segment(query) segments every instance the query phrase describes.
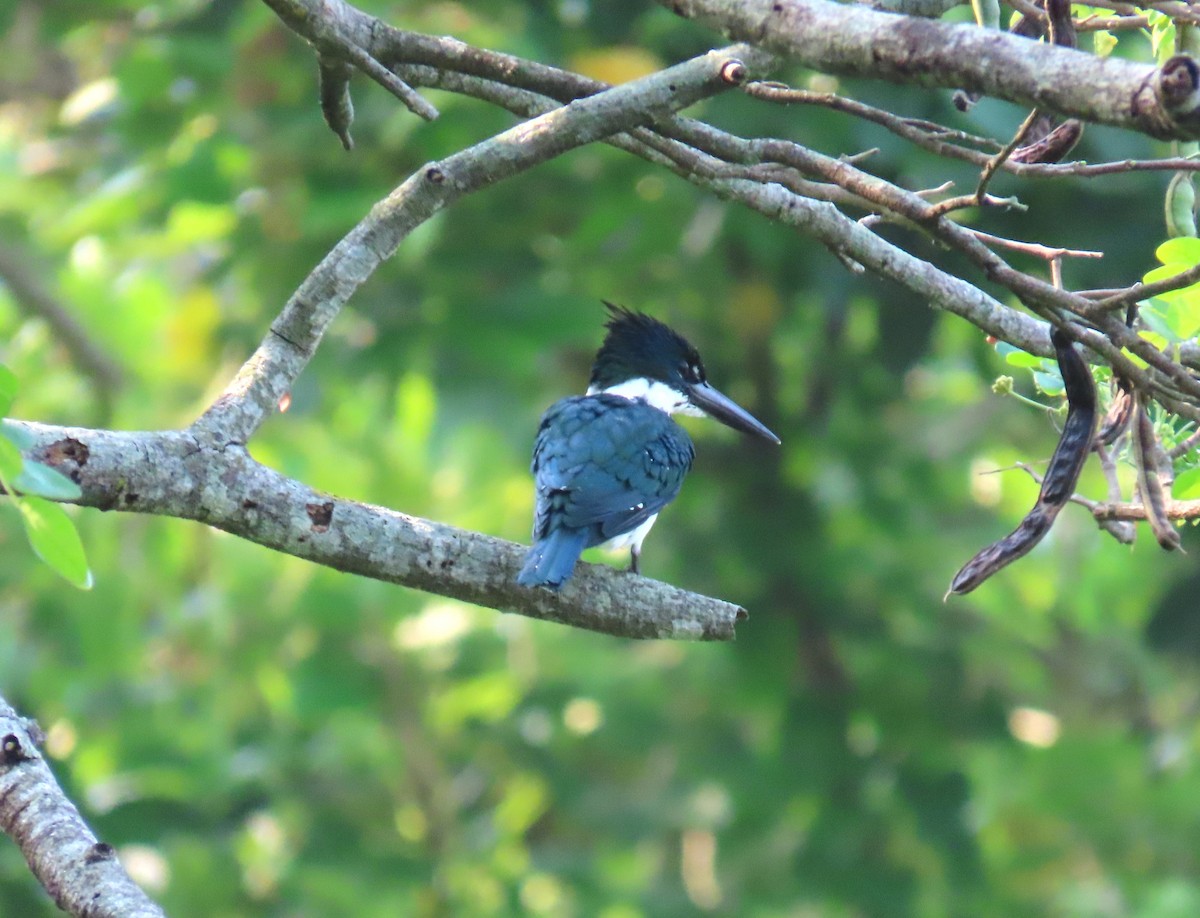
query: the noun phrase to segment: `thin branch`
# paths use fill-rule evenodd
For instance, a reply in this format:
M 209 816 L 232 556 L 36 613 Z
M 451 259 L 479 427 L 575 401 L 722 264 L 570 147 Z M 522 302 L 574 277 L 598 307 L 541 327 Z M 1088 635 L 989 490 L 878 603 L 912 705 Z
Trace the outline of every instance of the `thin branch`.
M 164 918 L 162 909 L 147 897 L 122 868 L 112 846 L 99 841 L 59 786 L 39 748 L 42 736 L 36 723 L 20 715 L 0 696 L 0 829 L 14 840 L 36 878 L 64 911 L 78 918 Z
M 1200 264 L 1164 279 L 1150 283 L 1139 282 L 1097 301 L 1090 307 L 1094 314 L 1108 313 L 1131 304 L 1193 285 L 1200 282 Z
M 1037 243 L 1033 243 L 999 237 L 980 230 L 970 230 L 974 235 L 983 242 L 1021 252 L 1047 261 L 1051 261 L 1065 257 L 1099 259 L 1105 257 L 1103 252 L 1091 250 L 1082 250 L 1047 246 Z
M 1091 508 L 1093 516 L 1097 521 L 1118 520 L 1127 520 L 1136 521 L 1149 519 L 1146 508 L 1140 503 L 1116 503 L 1104 502 L 1094 504 Z M 1200 520 L 1200 501 L 1196 500 L 1183 501 L 1169 500 L 1164 509 L 1167 518 L 1178 521 Z
M 783 84 L 770 82 L 753 82 L 744 87 L 747 94 L 770 102 L 817 105 L 874 123 L 920 148 L 936 155 L 967 162 L 984 168 L 992 155 L 970 147 L 1001 148 L 998 142 L 920 119 L 903 117 L 836 94 L 794 89 Z M 1080 177 L 1089 178 L 1140 171 L 1200 171 L 1200 160 L 1194 157 L 1172 157 L 1163 159 L 1125 160 L 1101 163 L 1072 162 L 1068 163 L 1028 163 L 1005 160 L 1001 167 L 1007 172 L 1021 177 L 1032 178 Z
M 1198 429 L 1174 447 L 1168 453 L 1168 457 L 1173 461 L 1181 458 L 1185 456 L 1200 444 L 1200 429 Z
M 56 340 L 61 343 L 78 369 L 92 380 L 104 399 L 109 400 L 123 384 L 123 373 L 119 365 L 94 341 L 65 304 L 55 297 L 31 268 L 29 255 L 6 244 L 0 244 L 0 278 L 8 288 L 18 307 L 27 313 L 42 318 L 50 327 Z
M 1017 148 L 1021 146 L 1035 123 L 1041 118 L 1042 114 L 1040 110 L 1036 108 L 1028 114 L 1011 139 L 1005 146 L 993 156 L 983 168 L 975 194 L 978 201 L 982 202 L 985 197 L 987 188 L 997 169 L 1001 167 L 1009 158 Z
M 437 109 L 373 57 L 357 45 L 345 45 L 344 51 L 351 62 L 360 70 L 399 99 L 411 112 L 428 121 L 435 120 L 439 115 Z
M 1123 499 L 1113 451 L 1108 449 L 1098 440 L 1094 445 L 1106 483 L 1107 491 L 1108 502 L 1119 502 Z M 1130 521 L 1107 520 L 1099 522 L 1100 527 L 1122 544 L 1132 544 L 1136 538 L 1136 525 Z
M 752 97 L 777 104 L 803 104 L 820 106 L 878 124 L 907 139 L 914 140 L 918 137 L 937 140 L 936 147 L 945 142 L 962 143 L 977 147 L 1000 148 L 1000 144 L 993 139 L 950 128 L 930 121 L 902 117 L 859 101 L 835 94 L 796 89 L 782 83 L 767 81 L 754 81 L 743 87 L 743 91 Z M 988 158 L 984 154 L 981 164 Z
M 1149 18 L 1143 15 L 1134 15 L 1110 17 L 1101 17 L 1094 14 L 1076 21 L 1076 29 L 1081 32 L 1094 31 L 1117 31 L 1145 29 L 1149 29 Z
M 819 220 L 810 208 L 821 203 L 793 193 L 785 205 L 755 181 L 748 181 L 730 164 L 763 164 L 777 150 L 792 152 L 799 159 L 791 164 L 810 174 L 821 175 L 862 200 L 890 209 L 916 224 L 929 219 L 928 202 L 845 163 L 782 141 L 755 141 L 740 139 L 703 123 L 672 115 L 658 120 L 654 127 L 679 141 L 654 150 L 619 137 L 608 141 L 661 165 L 665 154 L 674 162 L 673 170 L 685 179 L 805 231 L 850 263 L 878 265 L 877 272 L 926 297 L 932 306 L 959 314 L 986 332 L 1030 352 L 1048 356 L 1052 354 L 1045 325 L 1016 312 L 971 285 L 886 242 L 838 213 L 821 210 Z M 1170 380 L 1180 381 L 1185 390 L 1191 384 L 1185 372 L 1146 342 L 1122 327 L 1106 326 L 1105 333 L 1114 336 L 1115 344 L 1092 332 L 1073 333 L 1138 384 L 1152 390 L 1185 417 L 1200 418 L 1200 409 L 1171 397 L 1165 387 Z M 1084 297 L 1055 288 L 1011 268 L 971 235 L 972 231 L 943 220 L 937 224 L 937 233 L 972 257 L 988 276 L 999 280 L 1027 301 L 1079 313 L 1091 303 Z M 537 96 L 497 82 L 431 68 L 410 66 L 404 69 L 411 80 L 482 97 L 518 112 L 533 111 L 546 103 Z M 469 63 L 472 69 L 501 76 L 517 71 L 525 75 L 519 82 L 531 82 L 568 95 L 582 90 L 577 77 L 535 64 L 531 76 L 520 60 L 451 44 L 446 61 Z M 1134 365 L 1119 349 L 1128 346 L 1161 369 L 1161 378 Z M 1190 364 L 1200 365 L 1200 348 L 1184 343 L 1179 357 Z M 429 37 L 415 36 L 424 56 L 435 57 L 438 47 Z M 403 44 L 408 39 L 380 26 L 381 39 Z
M 323 89 L 326 81 L 337 69 L 335 62 L 344 61 L 358 69 L 399 99 L 411 112 L 428 121 L 438 118 L 438 110 L 375 58 L 363 44 L 352 39 L 349 32 L 340 23 L 341 8 L 334 4 L 318 9 L 311 8 L 304 0 L 264 0 L 277 14 L 281 20 L 310 40 L 316 48 L 322 64 Z M 332 123 L 331 127 L 342 137 L 343 143 L 347 143 L 348 130 L 341 130 Z M 343 96 L 345 87 L 330 85 L 328 91 Z M 348 80 L 348 75 L 343 72 L 338 77 L 340 81 Z M 301 22 L 305 23 L 302 29 L 296 25 Z
M 1200 171 L 1200 159 L 1193 157 L 1172 157 L 1160 159 L 1136 160 L 1125 160 L 1091 164 L 1083 162 L 1028 164 L 1009 161 L 1005 165 L 1005 169 L 1018 176 L 1051 178 L 1068 176 L 1090 178 L 1133 172 L 1186 171 Z
M 743 45 L 717 51 L 555 109 L 438 162 L 423 166 L 379 204 L 331 250 L 299 287 L 275 321 L 260 347 L 194 427 L 196 433 L 223 443 L 244 443 L 272 412 L 312 356 L 328 326 L 351 295 L 417 226 L 462 196 L 494 184 L 577 147 L 619 133 L 729 88 L 725 68 L 731 61 L 762 59 L 763 54 Z
M 936 207 L 939 213 L 949 214 L 959 210 L 989 207 L 1009 210 L 1028 211 L 1028 206 L 1024 204 L 1016 197 L 1001 198 L 985 194 L 981 200 L 976 191 L 968 195 L 960 195 L 937 202 Z M 914 192 L 923 197 L 929 196 L 923 191 Z

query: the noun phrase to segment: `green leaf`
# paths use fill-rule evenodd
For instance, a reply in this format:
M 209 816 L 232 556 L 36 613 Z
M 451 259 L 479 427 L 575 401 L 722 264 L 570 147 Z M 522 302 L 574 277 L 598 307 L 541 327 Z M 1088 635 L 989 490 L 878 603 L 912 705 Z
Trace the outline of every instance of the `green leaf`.
M 1193 296 L 1173 302 L 1164 317 L 1171 331 L 1177 340 L 1181 341 L 1194 337 L 1200 329 L 1200 299 Z
M 1166 280 L 1189 269 L 1192 265 L 1182 262 L 1169 262 L 1149 271 L 1141 277 L 1142 283 L 1155 283 Z M 1191 236 L 1180 236 L 1180 238 L 1170 240 L 1174 242 L 1183 242 L 1188 240 Z
M 1013 366 L 1024 368 L 1037 368 L 1043 365 L 1043 358 L 1024 351 L 1016 350 L 1006 355 L 1005 359 L 1007 363 Z
M 26 495 L 35 495 L 55 500 L 75 500 L 82 496 L 82 491 L 76 483 L 52 467 L 39 462 L 26 460 L 18 474 L 10 480 L 12 487 Z
M 18 391 L 19 386 L 17 378 L 6 366 L 0 363 L 0 415 L 7 414 Z
M 1162 336 L 1169 342 L 1178 342 L 1194 337 L 1200 330 L 1200 288 L 1195 285 L 1186 289 L 1154 297 L 1144 302 L 1141 314 L 1152 331 Z
M 1188 500 L 1200 498 L 1200 467 L 1185 470 L 1176 476 L 1173 489 L 1174 498 L 1182 500 Z
M 43 498 L 32 496 L 21 499 L 19 505 L 28 540 L 35 553 L 51 568 L 69 582 L 81 589 L 90 589 L 93 583 L 92 574 L 88 566 L 83 546 L 73 522 L 61 506 Z
M 0 478 L 7 482 L 12 483 L 21 473 L 24 461 L 19 448 L 0 429 Z
M 0 421 L 0 435 L 6 438 L 20 449 L 25 450 L 30 448 L 34 445 L 35 441 L 34 437 L 27 431 L 7 421 Z
M 1169 240 L 1159 245 L 1155 252 L 1156 258 L 1165 265 L 1180 263 L 1179 269 L 1184 270 L 1200 262 L 1200 238 L 1190 237 L 1178 237 Z
M 1003 341 L 998 341 L 995 345 L 996 353 L 1004 358 L 1007 364 L 1023 368 L 1041 367 L 1044 362 L 1043 358 L 1031 354 Z
M 1157 63 L 1161 66 L 1174 54 L 1176 30 L 1174 22 L 1169 16 L 1155 11 L 1148 11 L 1147 16 L 1151 29 L 1151 47 Z
M 1098 30 L 1093 33 L 1093 51 L 1096 56 L 1101 58 L 1109 56 L 1115 48 L 1117 44 L 1117 38 L 1113 33 L 1107 30 Z
M 1140 330 L 1137 335 L 1142 338 L 1160 350 L 1164 350 L 1169 346 L 1170 342 L 1163 336 L 1150 331 Z
M 1065 388 L 1061 378 L 1057 373 L 1035 371 L 1033 375 L 1036 384 L 1039 390 L 1048 395 L 1053 396 L 1058 396 L 1064 394 Z

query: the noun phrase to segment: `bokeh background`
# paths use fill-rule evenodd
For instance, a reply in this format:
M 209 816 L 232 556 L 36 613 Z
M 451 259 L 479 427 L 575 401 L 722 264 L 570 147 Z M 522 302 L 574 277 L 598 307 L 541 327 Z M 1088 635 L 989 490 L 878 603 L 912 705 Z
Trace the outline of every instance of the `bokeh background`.
M 602 330 L 602 296 L 652 313 L 683 329 L 705 355 L 711 378 L 783 436 L 781 450 L 743 439 L 711 422 L 687 422 L 698 444 L 695 472 L 646 545 L 648 575 L 744 604 L 752 614 L 730 646 L 627 642 L 496 613 L 314 567 L 188 522 L 85 511 L 76 514 L 97 580 L 92 592 L 75 592 L 32 557 L 13 511 L 0 504 L 0 692 L 44 726 L 55 771 L 101 835 L 173 916 L 833 916 L 1194 916 L 1200 913 L 1198 539 L 1184 532 L 1185 555 L 1163 556 L 1147 533 L 1123 548 L 1069 506 L 1046 544 L 967 598 L 941 602 L 951 575 L 978 548 L 1012 528 L 1037 494 L 1022 472 L 982 473 L 1050 455 L 1057 434 L 1045 414 L 989 388 L 1008 368 L 977 330 L 889 284 L 850 274 L 821 247 L 617 151 L 592 146 L 467 199 L 420 228 L 350 303 L 294 391 L 291 410 L 271 420 L 251 446 L 257 458 L 320 489 L 525 542 L 531 515 L 528 451 L 542 409 L 583 385 Z M 50 3 L 10 0 L 0 10 L 0 245 L 20 253 L 126 372 L 111 391 L 75 368 L 52 331 L 0 285 L 0 357 L 23 381 L 17 416 L 59 423 L 151 430 L 187 425 L 232 375 L 309 269 L 371 206 L 417 167 L 504 129 L 512 118 L 479 102 L 430 92 L 443 117 L 425 125 L 362 77 L 354 80 L 356 151 L 345 153 L 317 110 L 313 53 L 252 0 Z M 621 81 L 707 49 L 719 39 L 647 2 L 362 2 L 389 22 Z M 1031 211 L 981 217 L 988 231 L 1106 253 L 1104 260 L 1066 265 L 1071 286 L 1123 286 L 1154 265 L 1166 175 L 1028 183 L 1001 176 L 993 190 L 1021 196 Z M 908 187 L 973 186 L 973 172 L 920 154 L 873 127 L 821 109 L 775 108 L 729 93 L 697 113 L 738 133 L 783 135 L 835 155 L 879 147 L 869 166 Z M 783 78 L 1006 139 L 1025 113 L 988 101 L 962 117 L 940 93 L 791 72 Z M 58 915 L 10 843 L 0 843 L 0 916 Z M 1078 155 L 1095 160 L 1169 153 L 1143 137 L 1090 128 Z M 965 267 L 901 228 L 883 232 L 954 271 Z M 1120 53 L 1148 56 L 1148 41 L 1131 34 Z M 1099 499 L 1104 483 L 1090 468 L 1080 488 Z

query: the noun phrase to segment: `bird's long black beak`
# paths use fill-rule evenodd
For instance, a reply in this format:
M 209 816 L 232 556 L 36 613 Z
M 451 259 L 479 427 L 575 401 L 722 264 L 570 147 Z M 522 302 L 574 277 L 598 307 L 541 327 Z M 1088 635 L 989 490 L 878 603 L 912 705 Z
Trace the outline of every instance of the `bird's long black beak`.
M 777 444 L 781 443 L 780 438 L 749 413 L 729 398 L 706 382 L 689 385 L 687 393 L 690 403 L 716 420 L 734 429 L 761 437 Z

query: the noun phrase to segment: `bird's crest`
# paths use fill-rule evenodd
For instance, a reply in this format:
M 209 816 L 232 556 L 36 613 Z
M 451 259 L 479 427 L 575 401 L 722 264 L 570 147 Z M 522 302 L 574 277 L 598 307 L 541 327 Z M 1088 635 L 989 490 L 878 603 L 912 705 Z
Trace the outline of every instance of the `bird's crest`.
M 593 364 L 590 387 L 601 390 L 629 379 L 640 377 L 660 381 L 679 389 L 685 383 L 704 382 L 705 372 L 699 353 L 688 341 L 668 326 L 651 316 L 602 300 L 610 315 L 606 324 L 607 334 Z

